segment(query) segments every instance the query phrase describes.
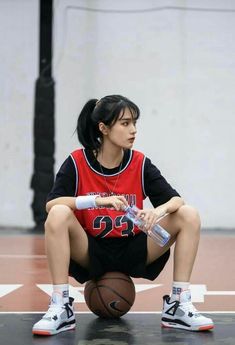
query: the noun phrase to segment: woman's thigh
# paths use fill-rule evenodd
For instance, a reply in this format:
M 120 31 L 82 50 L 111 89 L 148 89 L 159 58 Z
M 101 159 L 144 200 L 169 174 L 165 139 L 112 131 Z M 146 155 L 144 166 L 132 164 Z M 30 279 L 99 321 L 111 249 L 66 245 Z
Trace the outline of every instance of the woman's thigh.
M 58 245 L 63 246 L 70 245 L 70 255 L 73 260 L 77 262 L 84 267 L 88 267 L 89 263 L 88 246 L 88 240 L 87 235 L 85 231 L 75 216 L 73 211 L 69 207 L 65 205 L 54 205 L 48 215 L 45 228 L 47 233 L 51 233 L 55 235 L 57 239 Z

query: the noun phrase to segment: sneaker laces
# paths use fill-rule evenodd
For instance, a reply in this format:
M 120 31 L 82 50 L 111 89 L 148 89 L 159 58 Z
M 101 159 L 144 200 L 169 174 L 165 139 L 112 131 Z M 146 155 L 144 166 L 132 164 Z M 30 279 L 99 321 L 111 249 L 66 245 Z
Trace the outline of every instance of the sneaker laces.
M 64 306 L 55 304 L 50 304 L 49 307 L 48 311 L 46 313 L 43 317 L 43 319 L 52 319 L 52 317 L 61 312 L 61 308 L 64 308 Z
M 194 314 L 200 315 L 199 311 L 195 308 L 191 301 L 187 301 L 189 302 L 184 302 L 179 304 L 183 307 L 183 309 L 186 313 L 190 312 Z

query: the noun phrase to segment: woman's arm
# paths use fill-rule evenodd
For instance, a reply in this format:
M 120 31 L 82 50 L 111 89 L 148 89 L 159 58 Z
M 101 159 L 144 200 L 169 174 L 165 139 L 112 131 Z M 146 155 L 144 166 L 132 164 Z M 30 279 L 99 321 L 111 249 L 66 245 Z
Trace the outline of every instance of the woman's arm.
M 175 196 L 177 197 L 172 197 L 169 201 L 155 208 L 151 209 L 145 209 L 141 210 L 140 209 L 136 216 L 144 220 L 146 225 L 146 230 L 150 230 L 153 225 L 157 223 L 160 219 L 166 215 L 177 211 L 184 203 L 183 199 L 181 197 Z
M 176 191 L 162 175 L 159 169 L 153 164 L 149 158 L 146 158 L 144 168 L 144 187 L 145 195 L 148 196 L 154 208 L 155 207 L 156 207 L 164 204 L 174 197 L 180 197 L 179 193 Z
M 163 204 L 155 208 L 154 210 L 156 214 L 159 214 L 159 216 L 158 218 L 166 214 L 167 213 L 171 213 L 176 212 L 183 204 L 184 206 L 184 201 L 181 197 L 175 196 L 176 197 L 172 197 L 170 200 Z
M 59 197 L 54 199 L 47 202 L 46 207 L 46 211 L 49 212 L 53 206 L 58 205 L 65 205 L 72 209 L 70 210 L 82 209 L 86 209 L 96 207 L 104 206 L 109 207 L 113 207 L 117 210 L 122 210 L 125 206 L 129 206 L 124 196 L 119 196 L 101 197 L 97 195 L 92 195 L 90 196 L 66 197 Z
M 74 197 L 60 197 L 56 198 L 47 202 L 46 205 L 46 210 L 48 214 L 49 212 L 54 205 L 65 205 L 74 210 L 76 209 L 76 203 L 75 205 L 76 198 Z
M 162 175 L 159 169 L 152 163 L 150 159 L 146 158 L 144 169 L 144 187 L 146 194 L 149 198 L 154 208 L 152 209 L 144 209 L 139 212 L 138 216 L 145 220 L 149 228 L 153 225 L 162 217 L 166 214 L 172 213 L 177 211 L 184 204 L 184 200 L 180 196 L 178 192 L 174 189 Z

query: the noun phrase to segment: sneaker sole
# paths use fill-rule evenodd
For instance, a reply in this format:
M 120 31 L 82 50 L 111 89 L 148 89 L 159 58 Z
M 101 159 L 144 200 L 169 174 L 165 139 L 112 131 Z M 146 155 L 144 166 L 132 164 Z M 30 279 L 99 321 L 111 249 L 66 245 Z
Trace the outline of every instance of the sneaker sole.
M 48 336 L 57 334 L 61 332 L 70 330 L 74 330 L 76 326 L 74 323 L 73 325 L 69 325 L 62 328 L 58 330 L 48 330 L 38 329 L 34 329 L 32 330 L 32 334 L 37 335 Z
M 205 331 L 210 330 L 214 328 L 214 326 L 215 325 L 211 324 L 200 326 L 188 327 L 175 323 L 162 322 L 161 324 L 162 328 L 170 328 L 181 329 L 191 331 Z

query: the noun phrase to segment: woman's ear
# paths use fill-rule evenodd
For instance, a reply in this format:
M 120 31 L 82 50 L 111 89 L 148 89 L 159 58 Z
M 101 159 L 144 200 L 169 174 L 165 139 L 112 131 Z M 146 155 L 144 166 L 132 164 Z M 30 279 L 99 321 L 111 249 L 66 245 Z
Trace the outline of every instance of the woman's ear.
M 104 135 L 107 135 L 108 133 L 108 129 L 106 125 L 102 122 L 99 123 L 99 128 L 100 132 Z

